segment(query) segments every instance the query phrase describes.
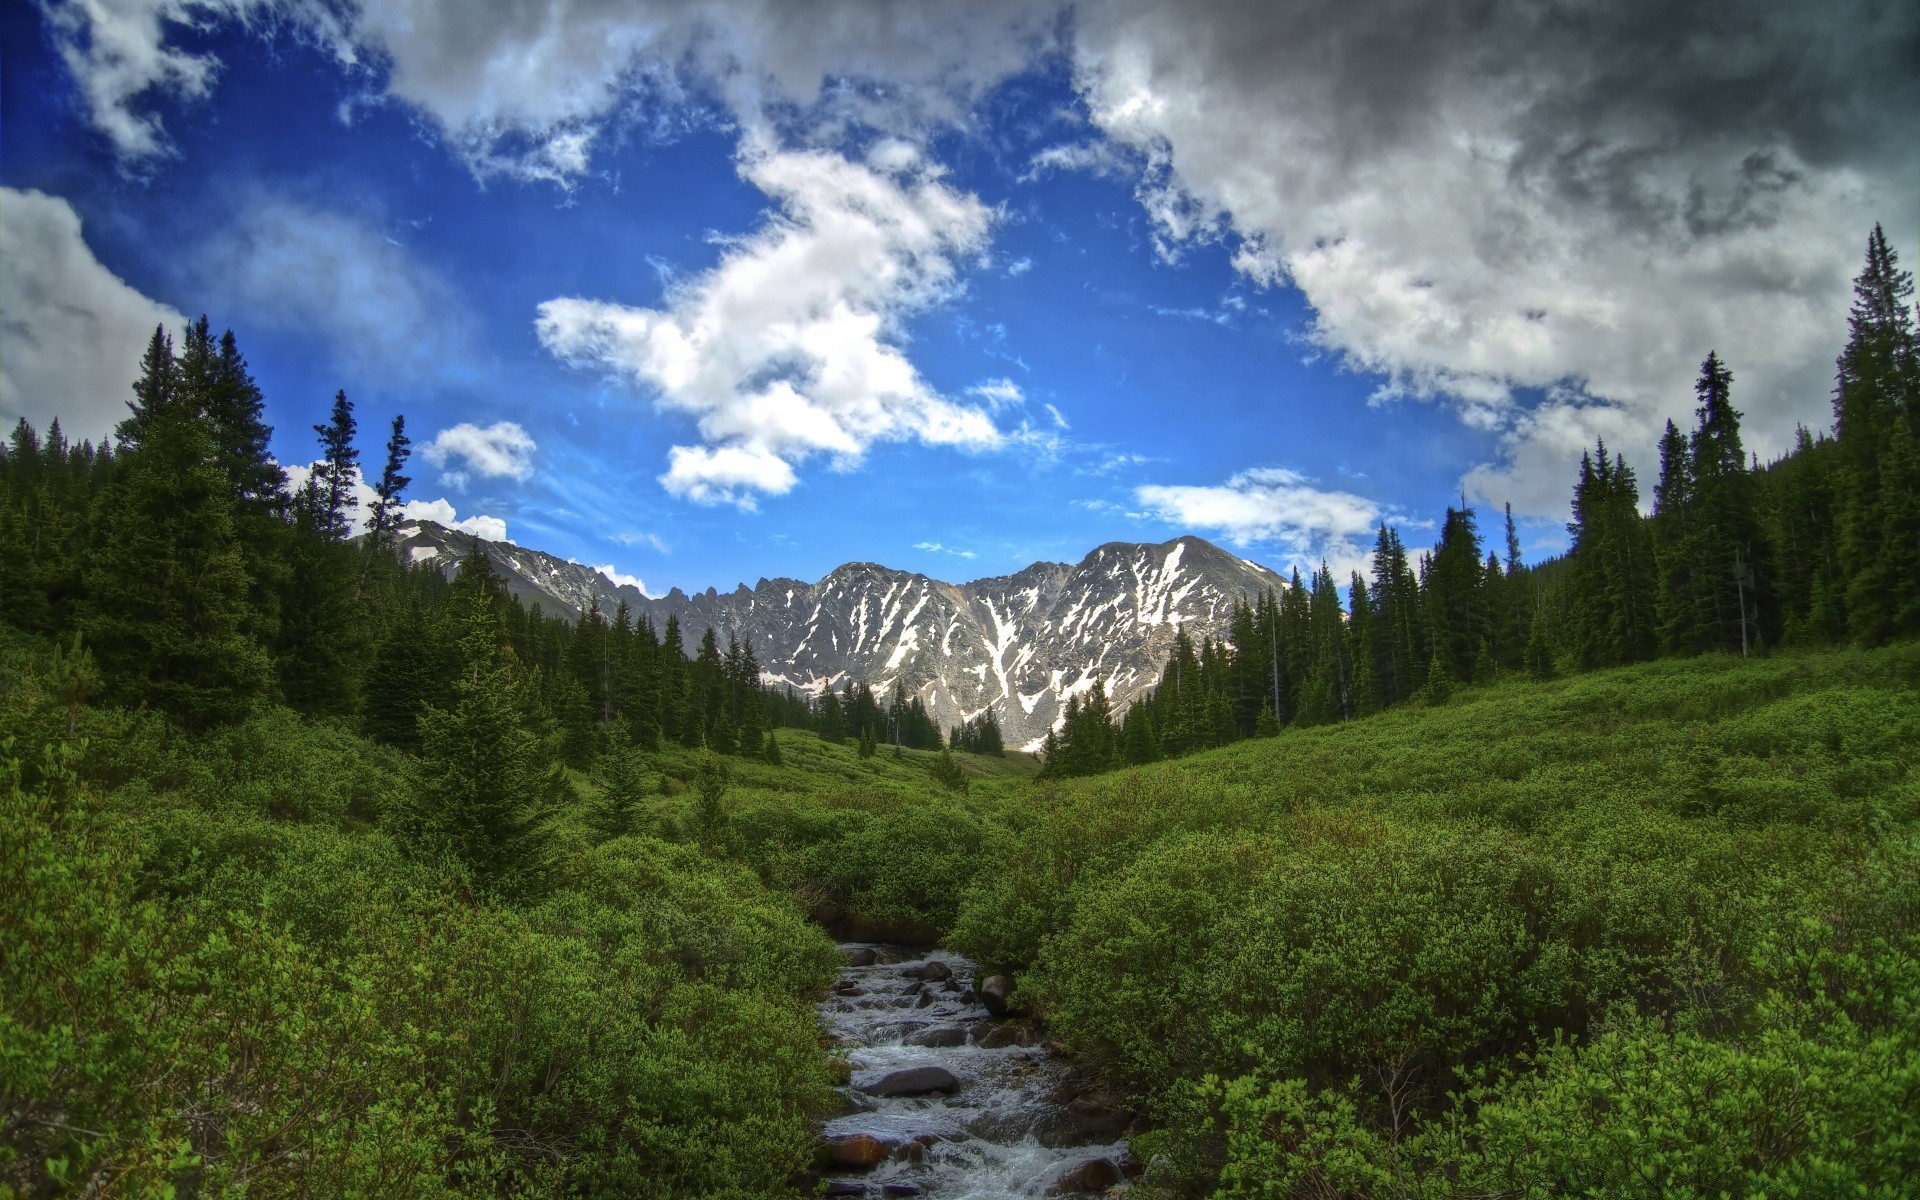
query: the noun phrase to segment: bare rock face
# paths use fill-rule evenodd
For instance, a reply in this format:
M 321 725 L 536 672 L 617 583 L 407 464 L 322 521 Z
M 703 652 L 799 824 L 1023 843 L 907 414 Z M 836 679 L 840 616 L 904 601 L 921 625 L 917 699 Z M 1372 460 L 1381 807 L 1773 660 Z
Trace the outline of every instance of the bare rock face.
M 809 692 L 861 681 L 885 699 L 897 684 L 920 698 L 943 731 L 992 708 L 1009 748 L 1036 747 L 1073 697 L 1102 682 L 1117 713 L 1156 684 L 1180 629 L 1194 639 L 1227 637 L 1234 603 L 1283 586 L 1280 576 L 1191 535 L 1160 544 L 1108 543 L 1075 564 L 1040 562 L 1012 574 L 956 585 L 870 563 L 846 563 L 813 585 L 792 579 L 761 579 L 754 588 L 649 597 L 632 585 L 617 585 L 596 570 L 505 542 L 477 542 L 513 594 L 567 620 L 576 620 L 595 601 L 608 616 L 624 601 L 636 621 L 644 617 L 662 629 L 670 616 L 678 619 L 685 646 L 695 647 L 706 629 L 750 644 L 769 684 Z M 427 520 L 400 526 L 398 553 L 451 575 L 477 539 Z

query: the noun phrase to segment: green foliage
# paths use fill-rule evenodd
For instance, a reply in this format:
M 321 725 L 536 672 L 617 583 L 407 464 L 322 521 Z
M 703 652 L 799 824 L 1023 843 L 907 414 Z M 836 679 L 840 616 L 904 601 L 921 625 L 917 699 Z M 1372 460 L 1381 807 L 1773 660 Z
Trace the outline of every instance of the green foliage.
M 935 782 L 947 790 L 965 793 L 969 786 L 970 778 L 966 771 L 954 760 L 950 750 L 943 748 L 936 759 L 929 765 L 929 772 Z
M 415 766 L 411 801 L 404 818 L 407 835 L 419 854 L 456 863 L 478 889 L 503 896 L 537 889 L 546 870 L 552 812 L 565 793 L 565 778 L 548 745 L 528 726 L 529 686 L 502 640 L 495 580 L 483 560 L 470 560 L 457 583 L 452 619 L 461 661 L 452 710 L 426 709 L 418 720 L 422 751 Z
M 128 422 L 139 430 L 137 445 L 126 453 L 112 483 L 94 502 L 92 518 L 94 545 L 88 560 L 80 624 L 116 698 L 128 704 L 150 703 L 196 729 L 240 718 L 270 683 L 265 652 L 249 635 L 248 580 L 233 523 L 234 507 L 215 459 L 209 423 L 183 393 L 169 343 L 157 330 L 137 392 L 144 404 Z
M 1160 1124 L 1135 1153 L 1160 1156 L 1161 1185 L 1238 1194 L 1480 1195 L 1892 1194 L 1920 1160 L 1911 1115 L 1920 1079 L 1912 1014 L 1920 999 L 1920 876 L 1915 876 L 1920 658 L 1910 645 L 1879 653 L 1672 661 L 1544 684 L 1504 682 L 1459 693 L 1446 707 L 1396 710 L 1366 722 L 1307 729 L 1157 766 L 1064 783 L 1006 814 L 1005 858 L 979 871 L 951 942 L 1020 978 L 1020 990 L 1076 1053 L 1139 1095 Z

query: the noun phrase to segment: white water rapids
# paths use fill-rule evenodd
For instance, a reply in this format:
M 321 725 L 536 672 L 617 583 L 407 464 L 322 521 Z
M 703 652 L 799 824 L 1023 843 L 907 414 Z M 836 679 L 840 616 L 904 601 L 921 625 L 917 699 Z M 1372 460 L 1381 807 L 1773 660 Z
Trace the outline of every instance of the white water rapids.
M 1126 1163 L 1126 1146 L 1108 1111 L 1074 1106 L 1070 1069 L 1040 1045 L 981 1046 L 1019 1039 L 1036 1041 L 1030 1031 L 996 1022 L 969 990 L 977 971 L 970 961 L 940 949 L 928 952 L 856 942 L 842 947 L 853 956 L 870 949 L 878 960 L 871 966 L 850 966 L 820 1005 L 823 1026 L 844 1045 L 854 1075 L 845 1092 L 852 1110 L 827 1122 L 823 1132 L 830 1143 L 865 1134 L 888 1146 L 888 1157 L 870 1170 L 829 1168 L 829 1195 L 881 1198 L 923 1195 L 948 1200 L 1043 1196 L 1090 1160 Z M 891 1072 L 914 1067 L 943 1067 L 959 1084 L 953 1093 L 882 1098 L 864 1092 Z M 928 963 L 945 963 L 949 979 L 922 979 Z M 958 1044 L 929 1047 L 924 1041 L 950 1041 Z

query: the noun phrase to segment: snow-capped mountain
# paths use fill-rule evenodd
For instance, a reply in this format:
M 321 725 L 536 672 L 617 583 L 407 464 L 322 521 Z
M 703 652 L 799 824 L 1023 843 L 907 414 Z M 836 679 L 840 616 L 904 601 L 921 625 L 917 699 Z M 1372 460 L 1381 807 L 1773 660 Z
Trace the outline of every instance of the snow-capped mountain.
M 1118 710 L 1156 682 L 1181 626 L 1194 638 L 1225 635 L 1234 602 L 1283 584 L 1276 574 L 1191 535 L 1159 544 L 1108 543 L 1075 565 L 1041 562 L 1014 574 L 956 585 L 870 563 L 846 563 L 815 584 L 791 579 L 760 580 L 754 588 L 649 597 L 592 569 L 507 543 L 479 542 L 513 594 L 573 620 L 595 599 L 609 616 L 621 601 L 659 627 L 675 615 L 691 648 L 705 629 L 750 643 L 768 681 L 811 691 L 859 680 L 884 697 L 898 683 L 921 698 L 944 730 L 993 706 L 1009 746 L 1035 745 L 1062 713 L 1069 698 L 1103 681 Z M 401 527 L 400 550 L 411 559 L 451 573 L 475 539 L 423 520 Z

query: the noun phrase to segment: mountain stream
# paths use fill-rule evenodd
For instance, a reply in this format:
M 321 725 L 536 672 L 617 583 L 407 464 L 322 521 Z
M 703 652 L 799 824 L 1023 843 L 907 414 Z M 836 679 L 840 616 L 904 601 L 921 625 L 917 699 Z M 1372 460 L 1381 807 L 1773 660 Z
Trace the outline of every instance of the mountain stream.
M 977 995 L 974 963 L 944 950 L 925 951 L 872 943 L 842 944 L 850 965 L 819 1006 L 824 1030 L 845 1049 L 851 1070 L 844 1113 L 825 1122 L 827 1195 L 884 1198 L 918 1196 L 955 1200 L 1099 1193 L 1120 1184 L 1131 1163 L 1126 1145 L 1127 1114 L 1084 1091 L 1071 1067 L 1050 1051 L 1028 1023 L 997 1020 Z

